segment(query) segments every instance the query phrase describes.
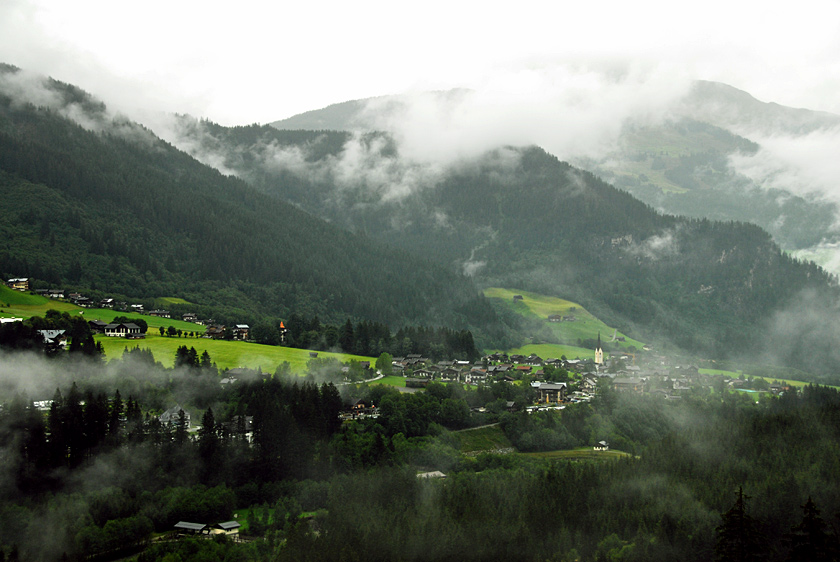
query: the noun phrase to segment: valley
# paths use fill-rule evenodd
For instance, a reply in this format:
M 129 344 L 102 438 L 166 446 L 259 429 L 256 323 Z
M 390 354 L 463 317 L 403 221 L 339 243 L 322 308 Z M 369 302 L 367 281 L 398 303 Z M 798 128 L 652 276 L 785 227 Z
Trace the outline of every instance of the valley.
M 746 134 L 746 124 L 785 123 L 789 134 L 821 132 L 828 117 L 762 105 L 715 85 L 695 85 L 691 106 L 672 120 L 619 124 L 611 152 L 567 158 L 529 140 L 449 152 L 451 136 L 435 136 L 431 159 L 395 119 L 412 113 L 408 99 L 358 100 L 290 120 L 313 130 L 281 130 L 283 124 L 226 126 L 184 115 L 166 117 L 150 128 L 130 120 L 78 87 L 1 65 L 0 81 L 0 275 L 24 290 L 0 289 L 0 560 L 354 561 L 358 560 L 707 561 L 731 546 L 733 517 L 754 523 L 738 545 L 770 562 L 794 561 L 798 545 L 816 544 L 839 551 L 837 461 L 840 456 L 840 287 L 832 273 L 790 253 L 831 239 L 835 209 L 735 167 L 736 159 L 753 164 L 773 147 Z M 457 109 L 471 97 L 461 89 L 424 98 Z M 709 99 L 738 105 L 738 113 L 704 111 Z M 771 221 L 781 207 L 786 221 Z

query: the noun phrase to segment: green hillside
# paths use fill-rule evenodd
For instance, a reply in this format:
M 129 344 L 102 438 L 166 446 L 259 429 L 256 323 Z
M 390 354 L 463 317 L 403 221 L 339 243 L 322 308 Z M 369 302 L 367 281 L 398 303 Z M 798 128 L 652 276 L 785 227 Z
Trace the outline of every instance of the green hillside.
M 293 312 L 336 322 L 352 317 L 394 324 L 467 323 L 462 307 L 475 306 L 478 292 L 470 280 L 444 267 L 334 226 L 278 198 L 266 196 L 239 179 L 223 175 L 170 146 L 139 125 L 111 118 L 104 106 L 76 87 L 49 81 L 55 96 L 86 114 L 100 134 L 60 117 L 61 111 L 24 104 L 0 95 L 0 272 L 10 277 L 32 277 L 36 289 L 58 286 L 79 291 L 93 298 L 110 297 L 143 301 L 167 294 L 173 307 L 190 307 L 194 313 L 228 323 L 283 317 Z M 0 66 L 0 81 L 16 70 Z
M 96 340 L 101 343 L 108 361 L 120 358 L 125 350 L 137 347 L 150 350 L 158 361 L 168 368 L 173 366 L 177 349 L 182 346 L 195 349 L 200 357 L 206 350 L 219 369 L 228 369 L 241 367 L 253 369 L 259 368 L 264 372 L 273 373 L 278 366 L 285 362 L 290 363 L 293 373 L 304 374 L 311 356 L 308 350 L 235 341 L 214 340 L 205 338 L 159 336 L 150 332 L 145 339 L 128 341 L 121 338 L 96 336 Z M 317 358 L 334 358 L 342 362 L 353 360 L 360 361 L 374 361 L 375 358 L 328 352 L 318 352 Z
M 767 232 L 749 223 L 693 219 L 663 214 L 591 173 L 576 168 L 536 147 L 505 147 L 432 174 L 434 180 L 425 184 L 423 171 L 400 159 L 398 144 L 381 132 L 351 138 L 344 132 L 280 131 L 270 127 L 227 128 L 202 122 L 196 129 L 195 139 L 266 194 L 298 204 L 310 212 L 385 243 L 470 274 L 481 287 L 517 287 L 524 291 L 575 300 L 609 324 L 667 341 L 689 353 L 720 359 L 746 352 L 762 362 L 767 355 L 774 361 L 822 373 L 832 372 L 836 354 L 830 338 L 808 336 L 795 346 L 773 340 L 767 326 L 798 294 L 822 293 L 821 299 L 835 300 L 838 291 L 832 277 L 815 265 L 799 261 L 784 253 Z M 336 165 L 349 141 L 372 162 L 381 162 L 398 177 L 416 177 L 417 185 L 394 198 L 366 173 L 347 179 Z M 484 347 L 512 347 L 529 328 L 488 316 L 477 338 Z M 748 141 L 709 126 L 688 123 L 665 143 L 676 152 L 678 141 L 699 131 L 713 146 L 752 146 Z M 274 150 L 273 146 L 302 155 L 308 166 L 324 172 L 316 178 L 292 168 L 262 166 Z M 691 145 L 671 155 L 687 166 L 700 165 Z M 636 131 L 640 137 L 656 143 L 653 133 Z M 702 158 L 725 159 L 720 153 Z M 718 168 L 706 166 L 713 176 Z
M 645 344 L 629 337 L 603 322 L 578 304 L 564 299 L 518 290 L 499 288 L 489 288 L 484 290 L 485 297 L 517 314 L 534 321 L 529 325 L 534 332 L 532 339 L 539 339 L 545 330 L 549 330 L 559 343 L 532 343 L 508 350 L 508 353 L 527 355 L 534 353 L 543 358 L 557 358 L 564 356 L 570 359 L 576 358 L 585 359 L 594 357 L 594 346 L 582 346 L 581 343 L 587 340 L 593 342 L 600 336 L 603 343 L 619 349 L 641 349 Z M 574 321 L 550 322 L 547 318 L 553 315 L 574 317 Z M 616 339 L 625 337 L 625 341 L 613 341 L 614 333 Z M 514 300 L 514 296 L 523 298 Z

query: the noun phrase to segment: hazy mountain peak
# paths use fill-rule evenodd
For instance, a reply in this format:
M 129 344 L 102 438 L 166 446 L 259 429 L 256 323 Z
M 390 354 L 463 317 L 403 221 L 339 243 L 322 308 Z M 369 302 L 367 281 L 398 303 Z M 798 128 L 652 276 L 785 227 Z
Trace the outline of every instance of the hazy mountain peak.
M 826 112 L 784 106 L 774 102 L 762 102 L 750 94 L 729 85 L 717 82 L 699 80 L 694 83 L 689 93 L 681 102 L 679 112 L 691 118 L 713 124 L 720 127 L 737 130 L 742 133 L 759 133 L 767 135 L 783 133 L 799 135 L 840 126 L 840 116 Z

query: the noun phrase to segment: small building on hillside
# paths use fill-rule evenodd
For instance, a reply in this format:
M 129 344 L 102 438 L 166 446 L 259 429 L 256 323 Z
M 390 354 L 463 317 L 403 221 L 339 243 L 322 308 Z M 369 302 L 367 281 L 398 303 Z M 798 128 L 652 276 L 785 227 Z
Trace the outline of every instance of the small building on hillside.
M 213 526 L 210 530 L 210 535 L 216 535 L 223 534 L 234 541 L 238 540 L 241 524 L 236 521 L 226 521 L 228 522 L 219 523 Z
M 197 523 L 182 521 L 180 521 L 174 525 L 175 531 L 180 534 L 191 535 L 204 535 L 209 534 L 209 530 L 206 524 Z
M 233 339 L 237 340 L 244 341 L 248 339 L 250 327 L 246 324 L 236 324 L 233 329 Z
M 538 395 L 538 401 L 541 403 L 557 403 L 561 402 L 565 399 L 567 391 L 567 387 L 566 383 L 541 383 L 537 389 Z
M 143 335 L 139 326 L 133 323 L 113 323 L 105 325 L 104 329 L 105 335 L 109 337 L 121 337 L 131 339 L 143 338 Z
M 179 405 L 175 405 L 164 412 L 159 416 L 159 419 L 162 424 L 176 427 L 180 423 L 181 411 L 184 411 L 184 419 L 185 429 L 189 429 L 191 426 L 191 415 Z
M 7 285 L 11 288 L 15 290 L 22 291 L 29 291 L 30 285 L 29 278 L 12 278 L 7 281 Z

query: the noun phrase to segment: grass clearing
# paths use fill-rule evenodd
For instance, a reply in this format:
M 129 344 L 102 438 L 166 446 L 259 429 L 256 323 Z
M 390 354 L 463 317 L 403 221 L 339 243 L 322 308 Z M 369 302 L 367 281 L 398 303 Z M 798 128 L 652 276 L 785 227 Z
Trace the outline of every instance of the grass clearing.
M 484 290 L 485 297 L 499 300 L 513 311 L 523 316 L 542 321 L 564 346 L 576 347 L 578 340 L 596 339 L 600 332 L 602 343 L 610 343 L 614 332 L 616 337 L 625 337 L 625 342 L 617 342 L 618 346 L 624 348 L 632 346 L 640 350 L 644 344 L 619 332 L 614 328 L 607 325 L 589 312 L 579 304 L 560 298 L 503 288 L 489 288 Z M 562 322 L 549 322 L 548 317 L 552 315 L 574 316 L 577 320 Z M 514 295 L 522 295 L 522 300 L 513 301 Z M 553 354 L 557 357 L 564 354 L 569 357 L 568 353 Z M 572 351 L 576 356 L 578 352 Z
M 615 450 L 597 451 L 590 447 L 580 447 L 575 449 L 532 453 L 521 453 L 525 456 L 535 458 L 555 460 L 598 460 L 596 461 L 611 460 L 632 456 L 628 453 Z
M 285 362 L 290 363 L 292 371 L 297 374 L 304 374 L 310 358 L 309 350 L 235 341 L 215 340 L 206 338 L 164 337 L 154 334 L 150 332 L 143 340 L 128 340 L 100 335 L 94 338 L 103 345 L 107 361 L 121 357 L 126 347 L 131 348 L 138 347 L 151 350 L 156 360 L 168 367 L 173 367 L 177 348 L 181 346 L 194 347 L 200 357 L 206 350 L 219 369 L 245 367 L 243 368 L 260 369 L 264 372 L 273 373 L 279 365 Z M 332 357 L 343 363 L 352 360 L 373 362 L 374 358 L 330 352 L 318 352 L 318 358 Z
M 513 448 L 512 444 L 504 434 L 501 428 L 497 425 L 475 428 L 453 432 L 451 435 L 458 440 L 460 451 L 471 453 Z
M 752 375 L 748 372 L 742 370 L 734 371 L 715 369 L 700 368 L 699 371 L 702 374 L 706 374 L 714 376 L 725 376 L 735 379 L 739 378 L 743 375 L 752 377 L 753 378 L 761 378 L 771 384 L 777 381 L 783 384 L 796 388 L 801 388 L 807 386 L 812 383 L 796 380 L 756 375 Z M 819 385 L 833 388 L 840 390 L 840 386 L 823 385 Z
M 370 384 L 377 384 L 389 386 L 400 387 L 406 387 L 406 379 L 401 376 L 391 375 L 393 376 L 387 376 Z

